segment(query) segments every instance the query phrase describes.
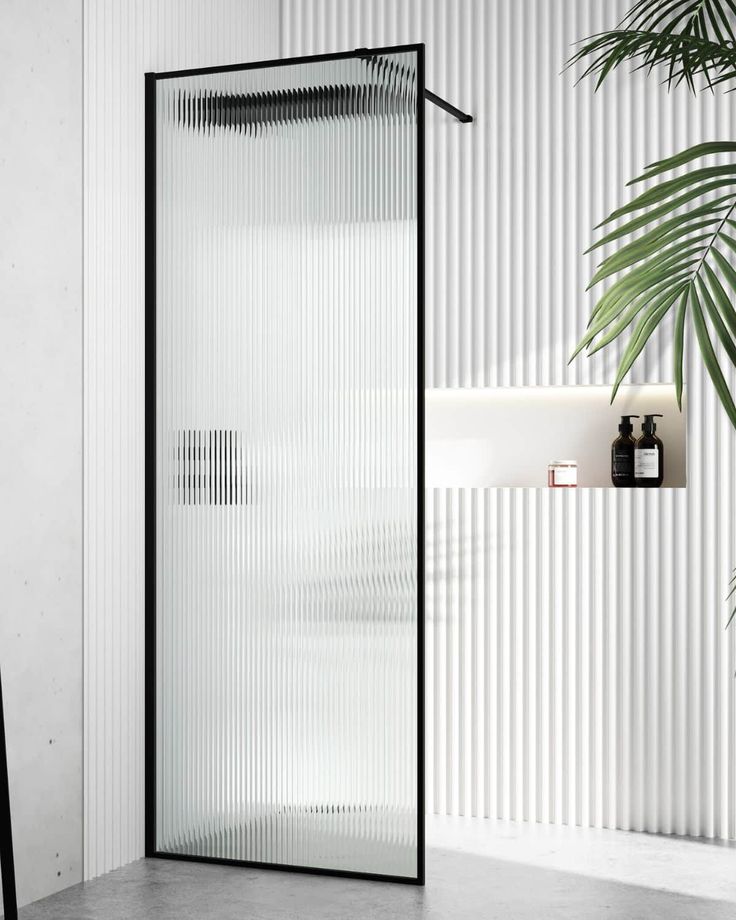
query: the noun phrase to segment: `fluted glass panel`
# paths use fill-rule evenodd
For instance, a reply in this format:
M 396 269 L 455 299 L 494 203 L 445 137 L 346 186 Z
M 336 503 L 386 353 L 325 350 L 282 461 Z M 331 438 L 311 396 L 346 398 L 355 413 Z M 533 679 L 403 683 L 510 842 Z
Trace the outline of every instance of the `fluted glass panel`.
M 156 380 L 156 632 L 156 849 L 162 852 L 412 877 L 418 872 L 418 582 L 418 359 L 417 54 L 411 51 L 372 58 L 339 59 L 212 74 L 158 78 L 156 86 Z

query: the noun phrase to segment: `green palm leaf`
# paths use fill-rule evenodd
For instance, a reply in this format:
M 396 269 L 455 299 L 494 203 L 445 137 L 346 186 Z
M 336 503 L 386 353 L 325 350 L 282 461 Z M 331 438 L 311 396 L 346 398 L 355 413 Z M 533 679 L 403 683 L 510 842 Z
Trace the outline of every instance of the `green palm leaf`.
M 580 76 L 579 80 L 596 75 L 596 90 L 600 87 L 606 78 L 622 64 L 628 61 L 634 62 L 634 70 L 645 69 L 649 72 L 659 65 L 667 68 L 666 84 L 672 86 L 684 82 L 695 92 L 695 78 L 702 77 L 710 87 L 736 79 L 736 48 L 686 34 L 675 34 L 665 35 L 655 31 L 618 29 L 592 36 L 583 42 L 578 50 L 568 61 L 568 67 L 575 65 L 586 58 L 593 58 Z
M 674 378 L 679 405 L 682 399 L 684 346 L 688 319 L 692 323 L 702 359 L 727 414 L 736 428 L 736 406 L 718 359 L 715 342 L 736 367 L 736 310 L 732 302 L 736 292 L 736 271 L 723 252 L 736 253 L 736 239 L 731 235 L 736 224 L 736 143 L 701 144 L 651 165 L 636 181 L 653 178 L 656 182 L 602 222 L 605 228 L 615 219 L 623 222 L 596 242 L 589 251 L 618 242 L 618 248 L 600 261 L 589 286 L 617 277 L 594 306 L 589 324 L 571 359 L 586 349 L 590 355 L 628 334 L 613 386 L 612 398 L 664 317 L 674 308 Z M 712 163 L 713 156 L 734 155 L 734 163 Z
M 587 38 L 568 62 L 568 67 L 586 59 L 590 61 L 580 77 L 597 76 L 596 89 L 615 70 L 626 61 L 634 62 L 634 69 L 645 69 L 650 72 L 661 65 L 666 71 L 665 82 L 670 86 L 685 82 L 694 92 L 696 78 L 703 78 L 710 87 L 720 83 L 736 80 L 736 37 L 734 30 L 736 7 L 734 0 L 639 0 L 615 29 Z
M 684 376 L 683 374 L 684 352 L 684 333 L 687 307 L 688 291 L 684 290 L 680 296 L 676 313 L 674 333 L 674 371 L 676 394 L 677 401 L 679 409 L 682 410 L 682 397 Z
M 736 427 L 736 408 L 715 354 L 705 321 L 696 290 L 695 285 L 690 286 L 690 307 L 693 314 L 695 331 L 699 344 L 704 363 L 707 369 L 721 401 L 728 414 L 732 424 Z
M 735 568 L 730 584 L 730 589 L 728 594 L 726 598 L 727 601 L 731 599 L 736 593 L 736 570 Z M 727 629 L 736 616 L 736 606 L 731 612 L 728 619 L 726 625 Z

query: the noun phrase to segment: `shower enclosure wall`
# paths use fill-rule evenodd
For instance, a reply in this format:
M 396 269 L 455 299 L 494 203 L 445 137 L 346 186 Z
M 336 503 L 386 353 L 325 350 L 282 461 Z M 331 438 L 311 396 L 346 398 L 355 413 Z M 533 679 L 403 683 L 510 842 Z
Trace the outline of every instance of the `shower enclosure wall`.
M 423 47 L 407 47 L 147 76 L 147 855 L 208 859 L 423 881 L 422 533 Z

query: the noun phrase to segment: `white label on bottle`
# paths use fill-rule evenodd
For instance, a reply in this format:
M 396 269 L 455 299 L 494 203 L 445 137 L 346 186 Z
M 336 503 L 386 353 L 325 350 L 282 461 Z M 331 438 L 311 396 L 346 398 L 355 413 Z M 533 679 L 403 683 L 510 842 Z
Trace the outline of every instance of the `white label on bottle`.
M 657 447 L 652 448 L 637 448 L 635 451 L 635 478 L 658 478 L 659 474 L 659 452 Z
M 554 482 L 555 486 L 569 486 L 577 484 L 577 467 L 556 467 L 553 471 Z

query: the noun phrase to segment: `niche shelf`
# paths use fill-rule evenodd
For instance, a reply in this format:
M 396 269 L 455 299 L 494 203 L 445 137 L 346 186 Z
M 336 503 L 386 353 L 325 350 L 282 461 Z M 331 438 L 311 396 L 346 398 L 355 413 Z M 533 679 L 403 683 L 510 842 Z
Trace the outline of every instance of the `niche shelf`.
M 547 464 L 555 459 L 578 461 L 578 487 L 613 488 L 610 479 L 610 450 L 622 414 L 664 413 L 657 421 L 657 434 L 663 439 L 665 454 L 665 476 L 662 488 L 684 488 L 686 484 L 686 397 L 684 393 L 682 414 L 677 407 L 674 386 L 670 384 L 622 385 L 614 403 L 610 405 L 611 386 L 504 387 L 479 389 L 430 389 L 426 391 L 426 486 L 431 487 L 514 487 L 547 488 Z M 634 418 L 635 436 L 641 434 L 640 422 Z

